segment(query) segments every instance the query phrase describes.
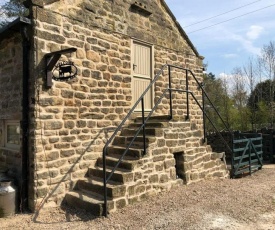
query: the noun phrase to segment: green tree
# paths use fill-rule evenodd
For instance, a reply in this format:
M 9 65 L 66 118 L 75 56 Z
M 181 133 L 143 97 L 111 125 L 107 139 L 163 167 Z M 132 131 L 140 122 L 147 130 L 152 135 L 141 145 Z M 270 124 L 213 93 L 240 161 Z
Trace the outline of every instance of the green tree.
M 208 96 L 213 104 L 220 114 L 227 125 L 228 126 L 232 125 L 231 124 L 229 113 L 229 111 L 232 106 L 232 101 L 229 97 L 228 95 L 228 91 L 226 87 L 224 87 L 223 81 L 220 79 L 216 79 L 215 75 L 213 73 L 209 73 L 204 75 L 204 88 Z M 223 130 L 225 127 L 217 114 L 213 108 L 212 107 L 208 100 L 205 100 L 205 109 L 208 116 L 214 124 L 218 130 Z M 209 131 L 214 131 L 212 126 L 210 122 L 206 119 L 206 130 Z
M 255 88 L 250 95 L 248 101 L 248 106 L 250 109 L 255 111 L 255 126 L 259 128 L 260 128 L 267 125 L 272 126 L 273 122 L 273 118 L 275 116 L 271 113 L 274 111 L 270 108 L 273 106 L 274 102 L 274 98 L 271 98 L 271 95 L 274 95 L 274 92 L 270 93 L 274 88 L 274 81 L 273 81 L 269 79 L 268 80 L 258 83 Z
M 232 125 L 234 129 L 244 131 L 248 129 L 249 129 L 250 120 L 249 117 L 249 111 L 246 106 L 247 102 L 246 81 L 245 75 L 240 67 L 238 67 L 233 69 L 232 74 L 232 80 L 231 100 L 232 98 L 234 104 L 233 105 L 232 112 L 231 116 L 233 124 Z
M 0 6 L 0 28 L 6 25 L 17 17 L 22 16 L 26 16 L 28 11 L 24 6 L 23 4 L 24 0 L 8 0 L 10 1 L 6 1 L 6 2 L 4 5 Z

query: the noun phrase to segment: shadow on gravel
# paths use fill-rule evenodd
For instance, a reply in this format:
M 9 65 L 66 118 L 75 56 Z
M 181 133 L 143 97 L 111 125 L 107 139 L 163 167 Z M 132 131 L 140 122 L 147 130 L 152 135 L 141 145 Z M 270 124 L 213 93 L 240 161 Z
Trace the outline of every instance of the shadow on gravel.
M 57 209 L 54 211 L 49 213 L 49 215 L 45 214 L 48 210 L 38 211 L 34 214 L 34 215 L 32 219 L 33 222 L 37 224 L 45 224 L 47 225 L 64 223 L 73 222 L 79 222 L 77 221 L 85 222 L 93 220 L 99 217 L 95 216 L 90 213 L 85 211 L 86 210 L 79 209 L 69 206 L 65 204 L 63 204 L 59 207 L 62 209 Z
M 90 221 L 94 219 L 98 218 L 98 216 L 95 216 L 90 213 L 86 211 L 81 209 L 77 209 L 73 207 L 69 206 L 65 204 L 63 204 L 62 203 L 61 208 L 65 213 L 66 217 L 66 221 L 68 222 L 75 221 L 75 219 L 78 219 L 80 221 Z

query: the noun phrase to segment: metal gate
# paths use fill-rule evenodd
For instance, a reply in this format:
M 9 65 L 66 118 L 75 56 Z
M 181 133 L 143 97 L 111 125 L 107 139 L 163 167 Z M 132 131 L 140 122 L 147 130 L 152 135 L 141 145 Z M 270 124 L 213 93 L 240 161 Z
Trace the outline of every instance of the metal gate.
M 231 171 L 231 176 L 234 178 L 239 175 L 245 174 L 247 173 L 252 174 L 252 172 L 256 171 L 262 168 L 263 162 L 262 164 L 263 159 L 262 142 L 262 135 L 260 134 L 247 134 L 243 133 L 238 135 L 237 139 L 234 138 L 233 143 L 233 155 L 231 159 L 232 160 L 231 165 L 232 166 Z

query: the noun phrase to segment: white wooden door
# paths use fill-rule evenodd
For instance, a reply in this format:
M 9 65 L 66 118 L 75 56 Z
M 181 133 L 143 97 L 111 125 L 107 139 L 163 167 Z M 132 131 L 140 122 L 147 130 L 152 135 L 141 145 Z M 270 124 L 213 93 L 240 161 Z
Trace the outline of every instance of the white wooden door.
M 132 86 L 133 98 L 133 104 L 136 102 L 151 82 L 152 78 L 152 46 L 148 45 L 145 45 L 137 42 L 133 42 L 133 64 L 132 68 L 133 72 L 133 82 Z M 144 107 L 146 111 L 147 111 L 151 110 L 152 106 L 153 94 L 153 89 L 150 89 L 144 97 Z M 136 111 L 141 111 L 141 105 L 140 103 L 136 109 Z

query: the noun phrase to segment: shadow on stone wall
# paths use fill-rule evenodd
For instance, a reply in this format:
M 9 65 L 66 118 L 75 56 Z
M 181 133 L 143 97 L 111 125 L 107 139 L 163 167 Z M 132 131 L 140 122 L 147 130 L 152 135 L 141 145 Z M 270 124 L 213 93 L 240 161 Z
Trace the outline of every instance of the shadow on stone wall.
M 49 198 L 53 196 L 62 182 L 64 182 L 67 178 L 67 176 L 68 174 L 73 172 L 73 169 L 78 162 L 79 164 L 79 162 L 91 146 L 94 145 L 98 137 L 103 133 L 105 133 L 105 137 L 107 141 L 108 139 L 108 132 L 112 131 L 116 128 L 114 127 L 107 127 L 109 128 L 104 128 L 100 130 L 96 136 L 90 143 L 83 152 L 74 163 L 70 168 L 68 171 L 62 178 L 54 187 L 55 188 L 49 189 L 52 190 L 48 192 L 36 209 L 33 217 L 33 221 L 36 223 L 42 223 L 38 219 L 40 211 L 42 210 L 45 204 L 49 199 Z M 67 210 L 66 206 L 62 205 L 67 213 L 66 216 L 70 216 L 71 213 L 76 214 L 79 212 L 76 212 L 71 208 Z M 68 221 L 70 220 L 67 217 Z M 80 219 L 82 215 L 80 215 Z

